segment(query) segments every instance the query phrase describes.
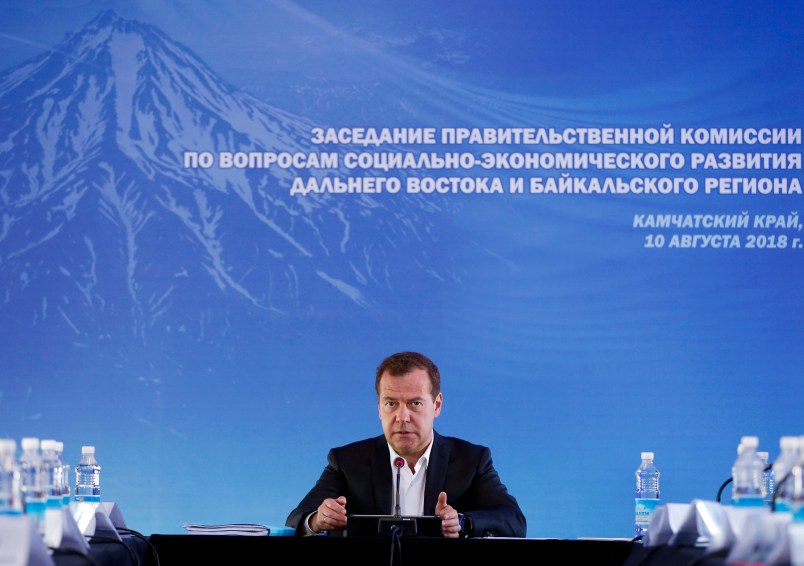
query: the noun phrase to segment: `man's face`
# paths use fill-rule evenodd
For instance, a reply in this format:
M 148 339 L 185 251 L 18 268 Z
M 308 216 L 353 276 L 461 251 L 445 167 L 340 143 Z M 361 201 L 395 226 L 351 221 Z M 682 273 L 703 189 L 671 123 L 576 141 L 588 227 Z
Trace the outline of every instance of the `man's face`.
M 401 376 L 392 376 L 387 371 L 381 376 L 379 392 L 379 414 L 385 436 L 389 443 L 399 455 L 405 457 L 412 466 L 424 452 L 432 440 L 434 419 L 440 414 L 442 403 L 442 393 L 438 394 L 434 400 L 431 394 L 431 385 L 426 371 L 417 368 Z

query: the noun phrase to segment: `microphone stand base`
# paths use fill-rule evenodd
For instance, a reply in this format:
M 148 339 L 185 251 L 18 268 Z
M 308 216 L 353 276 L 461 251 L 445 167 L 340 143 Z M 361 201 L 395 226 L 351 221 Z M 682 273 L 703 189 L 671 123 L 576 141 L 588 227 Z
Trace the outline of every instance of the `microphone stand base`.
M 417 522 L 415 518 L 411 518 L 401 517 L 397 518 L 393 517 L 387 518 L 380 518 L 377 526 L 379 535 L 390 535 L 395 534 L 403 536 L 413 536 L 417 535 Z

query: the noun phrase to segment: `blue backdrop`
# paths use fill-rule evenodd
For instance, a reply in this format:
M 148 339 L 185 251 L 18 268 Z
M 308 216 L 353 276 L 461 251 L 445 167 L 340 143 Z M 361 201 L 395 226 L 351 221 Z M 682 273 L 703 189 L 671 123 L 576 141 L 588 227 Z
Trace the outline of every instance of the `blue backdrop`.
M 802 434 L 802 306 L 801 139 L 804 59 L 802 3 L 793 1 L 518 1 L 296 2 L 12 1 L 0 6 L 0 434 L 61 439 L 72 464 L 84 443 L 97 446 L 104 499 L 118 501 L 130 527 L 146 533 L 182 532 L 181 523 L 257 522 L 277 527 L 322 472 L 328 447 L 381 433 L 372 381 L 376 365 L 394 350 L 415 349 L 432 356 L 443 372 L 444 409 L 435 429 L 489 445 L 502 479 L 521 503 L 531 537 L 632 536 L 634 475 L 641 451 L 655 451 L 665 502 L 712 499 L 730 471 L 740 436 L 750 434 L 775 458 L 780 435 Z M 360 143 L 360 133 L 385 133 L 384 127 L 434 133 L 436 143 Z M 229 155 L 278 158 L 226 167 Z M 452 127 L 473 135 L 457 144 L 443 137 Z M 495 139 L 489 135 L 531 133 L 536 139 Z M 316 144 L 316 128 L 339 135 Z M 360 155 L 360 166 L 351 167 L 346 154 Z

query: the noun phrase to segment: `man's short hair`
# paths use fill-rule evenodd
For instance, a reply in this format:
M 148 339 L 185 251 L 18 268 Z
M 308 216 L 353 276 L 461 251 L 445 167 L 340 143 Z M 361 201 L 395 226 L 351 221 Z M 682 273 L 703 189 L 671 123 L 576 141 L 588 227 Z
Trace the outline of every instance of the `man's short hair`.
M 380 393 L 380 382 L 382 375 L 386 372 L 393 376 L 401 376 L 410 372 L 415 369 L 425 370 L 429 376 L 431 387 L 431 394 L 434 399 L 440 392 L 440 375 L 439 370 L 435 363 L 428 357 L 418 352 L 405 351 L 393 354 L 384 359 L 377 368 L 376 372 L 375 387 L 378 397 Z

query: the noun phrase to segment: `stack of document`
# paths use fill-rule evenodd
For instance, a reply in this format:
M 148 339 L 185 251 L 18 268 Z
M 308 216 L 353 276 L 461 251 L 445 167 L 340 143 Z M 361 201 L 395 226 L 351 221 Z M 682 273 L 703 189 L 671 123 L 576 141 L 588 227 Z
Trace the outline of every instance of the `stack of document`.
M 182 525 L 190 534 L 219 535 L 234 535 L 257 536 L 268 536 L 271 530 L 266 526 L 258 524 L 231 524 L 211 525 L 193 524 L 187 523 Z

